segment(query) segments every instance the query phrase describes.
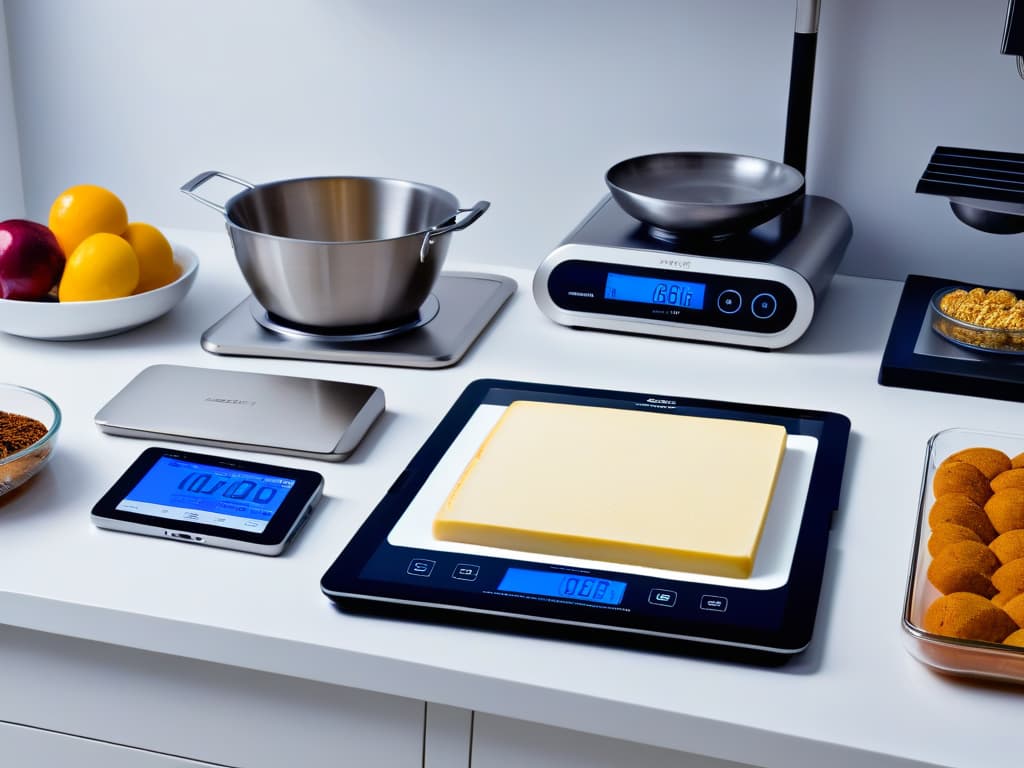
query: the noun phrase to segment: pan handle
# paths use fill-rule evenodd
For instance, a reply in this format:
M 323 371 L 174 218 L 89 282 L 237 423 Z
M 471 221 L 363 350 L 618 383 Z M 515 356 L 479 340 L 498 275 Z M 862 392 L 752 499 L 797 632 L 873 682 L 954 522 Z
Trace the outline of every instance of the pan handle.
M 478 219 L 490 206 L 490 202 L 481 200 L 470 208 L 461 208 L 456 211 L 456 217 L 462 213 L 469 213 L 463 219 L 454 221 L 449 224 L 436 226 L 426 232 L 420 249 L 420 263 L 425 262 L 430 246 L 435 238 L 441 235 L 464 229 Z
M 218 177 L 237 184 L 251 190 L 255 185 L 241 179 L 219 171 L 211 170 L 199 174 L 181 186 L 179 190 L 195 200 L 216 210 L 223 215 L 226 215 L 226 210 L 223 206 L 219 205 L 196 193 L 195 190 L 213 178 Z

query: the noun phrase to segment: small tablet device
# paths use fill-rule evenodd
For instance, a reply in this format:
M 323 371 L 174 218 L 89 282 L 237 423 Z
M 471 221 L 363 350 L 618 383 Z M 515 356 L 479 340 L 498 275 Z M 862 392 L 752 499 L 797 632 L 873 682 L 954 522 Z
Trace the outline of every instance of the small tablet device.
M 317 472 L 189 452 L 154 447 L 145 450 L 92 509 L 92 520 L 98 527 L 268 555 L 279 555 L 308 518 L 322 495 L 324 480 Z

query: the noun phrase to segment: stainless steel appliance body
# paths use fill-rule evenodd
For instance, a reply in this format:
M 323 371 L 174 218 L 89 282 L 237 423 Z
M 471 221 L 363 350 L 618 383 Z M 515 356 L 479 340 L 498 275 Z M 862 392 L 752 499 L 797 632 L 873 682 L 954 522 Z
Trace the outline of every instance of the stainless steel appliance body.
M 334 461 L 344 460 L 352 453 L 385 408 L 385 392 L 373 386 L 336 381 L 162 364 L 145 368 L 94 416 L 99 429 L 110 434 Z
M 181 191 L 222 213 L 240 269 L 258 302 L 279 319 L 299 325 L 328 328 L 379 326 L 400 323 L 415 315 L 431 291 L 446 257 L 451 233 L 471 225 L 490 205 L 484 200 L 464 210 L 451 193 L 430 185 L 401 180 L 370 177 L 319 177 L 284 180 L 258 185 L 215 171 L 206 171 L 183 185 Z M 195 190 L 216 176 L 246 187 L 221 206 L 197 194 Z
M 695 239 L 661 240 L 626 213 L 607 195 L 573 232 L 541 263 L 534 275 L 533 293 L 540 310 L 557 323 L 576 328 L 586 328 L 777 350 L 794 342 L 805 333 L 852 236 L 852 224 L 846 210 L 828 198 L 804 195 L 778 216 L 753 230 L 719 240 Z M 627 296 L 613 284 L 624 281 L 646 286 L 649 294 Z M 680 294 L 673 302 L 672 291 Z

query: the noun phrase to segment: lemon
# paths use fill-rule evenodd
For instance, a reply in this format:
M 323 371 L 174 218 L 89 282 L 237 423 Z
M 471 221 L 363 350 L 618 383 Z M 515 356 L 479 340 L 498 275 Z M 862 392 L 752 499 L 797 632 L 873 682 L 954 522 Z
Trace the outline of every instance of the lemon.
M 91 235 L 102 232 L 119 235 L 127 229 L 128 219 L 125 206 L 118 196 L 103 187 L 85 184 L 70 187 L 60 194 L 51 205 L 48 223 L 66 256 L 70 256 L 80 243 Z
M 131 245 L 122 237 L 108 233 L 97 233 L 87 237 L 77 246 L 68 259 L 58 289 L 59 302 L 104 300 L 129 296 L 139 282 L 139 262 Z
M 149 224 L 141 222 L 133 222 L 128 224 L 123 236 L 135 251 L 139 264 L 139 281 L 133 293 L 140 293 L 158 288 L 171 283 L 179 277 L 181 269 L 174 263 L 172 247 L 160 230 Z

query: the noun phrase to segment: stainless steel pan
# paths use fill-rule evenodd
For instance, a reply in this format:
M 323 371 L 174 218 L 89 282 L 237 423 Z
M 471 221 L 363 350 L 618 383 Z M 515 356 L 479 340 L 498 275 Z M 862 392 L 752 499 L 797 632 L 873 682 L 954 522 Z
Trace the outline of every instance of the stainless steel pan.
M 613 197 L 622 209 L 641 222 L 682 234 L 709 236 L 745 231 L 774 217 L 804 193 L 805 183 L 803 174 L 789 165 L 753 156 L 707 152 L 676 152 L 639 156 L 619 162 L 607 171 L 606 182 Z

